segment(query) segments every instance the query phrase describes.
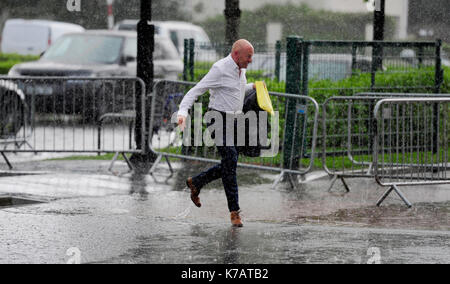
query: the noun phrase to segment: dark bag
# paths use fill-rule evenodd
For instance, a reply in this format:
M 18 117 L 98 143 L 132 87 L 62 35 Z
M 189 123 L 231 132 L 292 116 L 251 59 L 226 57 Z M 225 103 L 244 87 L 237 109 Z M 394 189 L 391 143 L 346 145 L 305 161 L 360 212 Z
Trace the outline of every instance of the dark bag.
M 247 119 L 245 122 L 245 146 L 241 146 L 237 147 L 239 152 L 244 155 L 250 157 L 261 157 L 261 150 L 268 149 L 272 148 L 270 146 L 266 147 L 261 145 L 259 134 L 260 123 L 259 114 L 260 111 L 264 111 L 259 106 L 257 100 L 257 95 L 256 90 L 252 90 L 249 94 L 247 94 L 244 100 L 243 113 L 245 114 L 250 111 L 254 111 L 257 115 L 258 122 L 257 123 L 257 129 L 252 131 L 257 133 L 257 146 L 249 146 L 250 142 L 250 134 L 249 123 Z M 267 128 L 269 133 L 269 124 L 267 119 Z

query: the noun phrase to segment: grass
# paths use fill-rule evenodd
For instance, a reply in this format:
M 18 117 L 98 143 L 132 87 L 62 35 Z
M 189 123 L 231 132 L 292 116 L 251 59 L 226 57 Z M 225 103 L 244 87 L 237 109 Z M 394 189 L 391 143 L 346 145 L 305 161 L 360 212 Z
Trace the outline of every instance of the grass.
M 415 153 L 405 153 L 405 155 L 395 153 L 380 155 L 379 160 L 380 164 L 383 158 L 385 164 L 408 163 L 426 164 L 432 161 L 442 161 L 443 155 L 446 153 L 442 152 L 438 155 L 430 153 L 422 153 L 418 155 Z M 363 170 L 368 166 L 356 164 L 350 160 L 348 156 L 328 156 L 326 159 L 326 164 L 327 168 L 335 170 Z M 241 156 L 238 162 L 249 164 L 280 168 L 282 162 L 282 158 L 280 152 L 275 157 L 255 158 Z M 97 156 L 83 156 L 83 155 L 64 158 L 49 159 L 48 161 L 81 161 L 85 160 L 108 161 L 112 160 L 114 156 L 114 152 Z M 313 164 L 313 169 L 323 169 L 322 154 L 319 152 L 319 157 L 315 158 Z M 357 161 L 368 162 L 372 161 L 372 155 L 355 155 L 354 158 Z M 162 152 L 173 154 L 179 154 L 178 148 L 170 147 L 172 148 L 161 149 Z M 310 159 L 305 158 L 300 161 L 302 168 L 306 168 L 310 164 Z M 180 160 L 179 158 L 171 157 L 170 160 L 174 162 Z M 118 160 L 123 161 L 122 155 L 119 155 Z M 450 148 L 447 153 L 447 157 L 450 157 Z M 131 156 L 129 153 L 127 157 Z
M 26 56 L 15 54 L 6 54 L 0 53 L 0 74 L 4 75 L 8 73 L 11 68 L 15 65 L 23 62 L 34 61 L 39 59 L 39 56 L 32 56 L 30 55 Z

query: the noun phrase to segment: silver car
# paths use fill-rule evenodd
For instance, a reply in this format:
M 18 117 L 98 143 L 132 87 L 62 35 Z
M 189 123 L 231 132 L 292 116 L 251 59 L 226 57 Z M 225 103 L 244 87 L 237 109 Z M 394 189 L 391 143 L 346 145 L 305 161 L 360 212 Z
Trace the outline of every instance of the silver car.
M 136 76 L 137 40 L 137 32 L 109 31 L 97 30 L 99 31 L 89 31 L 81 33 L 74 33 L 63 36 L 48 49 L 38 61 L 24 63 L 15 65 L 9 72 L 9 76 L 82 76 L 97 77 L 120 76 Z M 176 79 L 183 71 L 183 63 L 179 58 L 176 49 L 170 39 L 155 35 L 154 68 L 155 78 L 168 79 Z
M 112 107 L 98 100 L 104 95 L 113 92 L 109 84 L 101 84 L 101 80 L 95 81 L 90 81 L 69 77 L 135 77 L 137 65 L 137 32 L 109 31 L 88 31 L 83 33 L 75 33 L 64 35 L 48 49 L 38 61 L 18 64 L 11 69 L 8 75 L 12 77 L 17 77 L 17 85 L 28 97 L 32 97 L 37 110 L 44 113 L 83 113 L 87 112 L 89 117 L 95 118 L 104 113 L 114 111 Z M 171 40 L 167 38 L 156 36 L 155 40 L 154 63 L 155 79 L 176 79 L 183 72 L 183 65 Z M 40 77 L 40 79 L 28 82 L 27 77 Z M 70 79 L 58 80 L 54 77 L 68 77 Z M 84 104 L 96 107 L 84 108 Z M 131 100 L 134 96 L 130 94 L 127 98 Z M 115 93 L 121 91 L 116 89 Z M 132 91 L 128 89 L 123 92 Z

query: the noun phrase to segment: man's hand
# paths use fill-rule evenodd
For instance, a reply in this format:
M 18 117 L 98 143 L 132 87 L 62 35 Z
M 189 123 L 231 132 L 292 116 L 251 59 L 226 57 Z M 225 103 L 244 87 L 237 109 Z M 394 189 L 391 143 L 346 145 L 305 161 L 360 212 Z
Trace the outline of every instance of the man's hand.
M 257 84 L 253 83 L 253 89 L 256 90 L 256 85 Z M 267 89 L 267 85 L 266 85 L 265 81 L 262 81 L 266 89 Z
M 178 115 L 177 120 L 178 118 L 178 126 L 180 127 L 181 131 L 184 131 L 184 129 L 186 125 L 186 117 L 184 116 Z

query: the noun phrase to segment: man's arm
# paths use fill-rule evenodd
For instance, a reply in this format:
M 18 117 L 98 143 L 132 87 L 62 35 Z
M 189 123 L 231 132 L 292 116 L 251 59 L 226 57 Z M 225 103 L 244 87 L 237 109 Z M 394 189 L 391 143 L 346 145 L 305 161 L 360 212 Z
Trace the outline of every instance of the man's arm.
M 178 115 L 181 116 L 187 117 L 189 109 L 190 109 L 199 96 L 203 94 L 209 90 L 217 87 L 221 85 L 222 79 L 221 73 L 218 67 L 214 65 L 211 69 L 200 82 L 187 93 L 180 104 L 179 108 Z
M 198 97 L 203 94 L 210 89 L 215 88 L 221 85 L 222 79 L 221 73 L 219 68 L 215 64 L 211 69 L 200 82 L 187 93 L 180 104 L 179 109 L 177 115 L 178 120 L 178 124 L 183 132 L 184 131 L 186 120 L 187 115 L 189 110 Z
M 250 84 L 246 84 L 245 91 L 245 93 L 247 93 L 252 90 L 256 89 L 256 85 L 253 83 L 248 83 Z

